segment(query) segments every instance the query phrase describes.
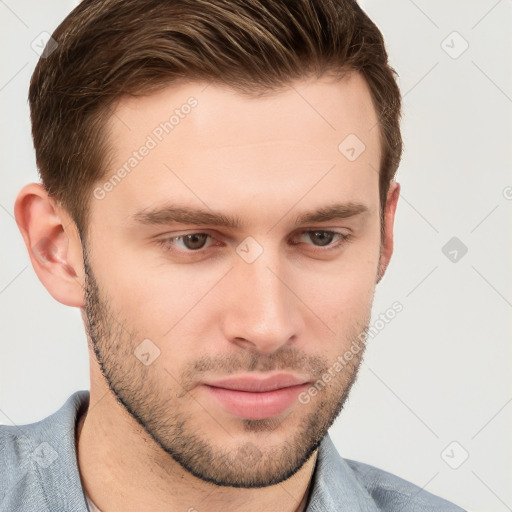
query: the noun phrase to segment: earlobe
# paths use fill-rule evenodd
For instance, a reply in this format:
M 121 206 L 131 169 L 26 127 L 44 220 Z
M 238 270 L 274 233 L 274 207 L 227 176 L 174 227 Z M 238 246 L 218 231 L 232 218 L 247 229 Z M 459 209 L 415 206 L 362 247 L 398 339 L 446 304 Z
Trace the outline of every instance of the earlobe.
M 379 283 L 384 275 L 392 255 L 394 243 L 394 233 L 393 233 L 395 213 L 400 192 L 400 185 L 398 182 L 392 181 L 389 188 L 386 205 L 384 213 L 384 232 L 381 247 L 381 251 L 379 261 L 377 277 L 376 283 Z
M 26 245 L 33 267 L 39 279 L 52 296 L 58 301 L 68 306 L 79 307 L 84 307 L 82 246 L 75 225 L 69 215 L 51 199 L 41 183 L 32 183 L 23 187 L 17 197 L 14 208 L 15 218 Z

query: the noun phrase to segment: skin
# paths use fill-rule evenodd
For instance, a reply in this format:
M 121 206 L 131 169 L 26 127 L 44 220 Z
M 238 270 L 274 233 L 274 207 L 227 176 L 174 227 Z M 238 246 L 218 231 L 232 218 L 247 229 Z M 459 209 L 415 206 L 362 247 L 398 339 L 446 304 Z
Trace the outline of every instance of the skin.
M 296 401 L 284 413 L 256 421 L 226 412 L 200 385 L 207 378 L 219 379 L 237 374 L 264 376 L 284 370 L 317 382 L 368 325 L 375 288 L 385 272 L 393 250 L 393 225 L 400 185 L 392 181 L 384 215 L 384 237 L 380 236 L 378 173 L 381 152 L 377 120 L 366 83 L 358 73 L 339 81 L 326 77 L 302 80 L 272 95 L 250 99 L 222 86 L 193 83 L 174 85 L 148 97 L 122 98 L 107 126 L 113 155 L 105 179 L 109 179 L 164 119 L 193 95 L 199 104 L 102 199 L 91 196 L 91 216 L 85 248 L 68 213 L 47 195 L 41 184 L 29 184 L 19 192 L 14 212 L 38 277 L 56 301 L 81 309 L 90 349 L 90 406 L 79 422 L 78 465 L 85 490 L 102 512 L 147 510 L 272 511 L 296 511 L 305 494 L 314 469 L 318 444 L 341 411 L 361 361 L 362 350 L 307 404 Z M 144 225 L 132 220 L 133 213 L 169 202 L 239 217 L 240 226 L 234 229 L 209 225 L 178 224 Z M 294 225 L 297 214 L 338 203 L 362 203 L 368 212 L 342 219 Z M 349 161 L 337 147 L 352 132 L 367 146 L 355 161 Z M 250 235 L 264 252 L 250 264 L 235 249 Z M 160 355 L 145 366 L 133 353 L 145 338 Z M 194 245 L 173 237 L 195 233 L 209 234 L 204 248 Z M 351 236 L 340 245 L 335 235 L 328 249 L 321 244 L 331 230 Z

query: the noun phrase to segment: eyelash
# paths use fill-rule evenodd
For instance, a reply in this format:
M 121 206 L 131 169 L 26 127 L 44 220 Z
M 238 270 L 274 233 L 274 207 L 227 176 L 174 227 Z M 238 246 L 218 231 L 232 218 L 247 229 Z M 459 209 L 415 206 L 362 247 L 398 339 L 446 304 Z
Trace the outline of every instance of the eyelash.
M 211 235 L 205 232 L 191 232 L 176 236 L 158 240 L 158 245 L 166 250 L 184 254 L 200 254 L 208 250 L 210 246 L 204 247 L 194 250 L 185 248 L 182 250 L 176 250 L 173 248 L 175 240 L 180 240 L 187 236 L 194 235 L 205 235 L 209 237 L 209 239 L 214 239 Z M 326 246 L 312 246 L 316 248 L 315 251 L 325 252 L 339 248 L 347 243 L 352 236 L 338 231 L 316 229 L 318 230 L 305 230 L 298 233 L 299 236 L 312 233 L 319 233 L 333 235 L 339 239 L 337 243 L 333 244 L 332 243 Z M 293 243 L 293 245 L 297 245 L 300 243 Z

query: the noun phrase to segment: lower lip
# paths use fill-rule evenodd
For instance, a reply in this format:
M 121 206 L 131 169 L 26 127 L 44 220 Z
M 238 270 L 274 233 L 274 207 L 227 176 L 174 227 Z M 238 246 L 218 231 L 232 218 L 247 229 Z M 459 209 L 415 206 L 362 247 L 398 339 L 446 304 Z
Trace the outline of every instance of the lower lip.
M 224 409 L 231 414 L 248 419 L 262 419 L 272 417 L 278 415 L 287 409 L 297 400 L 297 396 L 308 387 L 308 384 L 303 384 L 266 392 L 250 392 L 233 390 L 206 385 L 202 385 L 214 398 L 218 400 Z

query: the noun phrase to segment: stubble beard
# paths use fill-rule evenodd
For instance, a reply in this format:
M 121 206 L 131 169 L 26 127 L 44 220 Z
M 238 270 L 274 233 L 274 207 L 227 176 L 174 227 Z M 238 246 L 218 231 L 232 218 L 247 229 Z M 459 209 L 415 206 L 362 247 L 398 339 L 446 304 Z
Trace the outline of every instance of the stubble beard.
M 286 442 L 276 445 L 272 443 L 272 433 L 287 421 L 288 416 L 257 420 L 241 419 L 235 436 L 228 434 L 233 427 L 225 428 L 225 443 L 217 446 L 200 426 L 212 418 L 205 413 L 203 422 L 186 411 L 188 406 L 197 401 L 190 383 L 201 379 L 198 371 L 223 369 L 225 373 L 287 369 L 317 376 L 319 380 L 333 366 L 333 362 L 321 358 L 301 355 L 292 349 L 266 356 L 259 354 L 247 354 L 229 361 L 209 358 L 196 361 L 179 375 L 167 369 L 174 376 L 169 380 L 173 384 L 179 382 L 182 386 L 176 391 L 162 383 L 168 376 L 161 367 L 156 371 L 156 365 L 144 366 L 133 354 L 134 349 L 144 337 L 129 329 L 112 314 L 108 299 L 103 298 L 84 251 L 84 265 L 86 277 L 86 297 L 85 312 L 87 336 L 95 354 L 100 370 L 116 400 L 142 427 L 163 451 L 168 454 L 187 471 L 201 480 L 220 486 L 247 488 L 257 488 L 275 485 L 293 476 L 311 457 L 340 413 L 355 381 L 364 351 L 364 344 L 351 360 L 345 362 L 341 371 L 306 404 L 295 404 L 289 413 L 302 414 L 297 426 L 287 434 Z M 363 326 L 354 326 L 349 340 L 357 344 L 358 336 L 369 326 L 371 307 L 370 303 Z M 169 353 L 172 349 L 172 343 L 166 343 L 168 360 L 172 360 Z M 301 412 L 304 407 L 311 409 L 306 413 Z M 155 461 L 161 467 L 161 459 Z

